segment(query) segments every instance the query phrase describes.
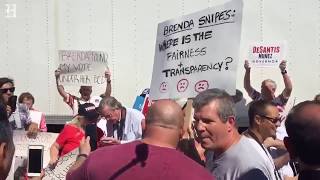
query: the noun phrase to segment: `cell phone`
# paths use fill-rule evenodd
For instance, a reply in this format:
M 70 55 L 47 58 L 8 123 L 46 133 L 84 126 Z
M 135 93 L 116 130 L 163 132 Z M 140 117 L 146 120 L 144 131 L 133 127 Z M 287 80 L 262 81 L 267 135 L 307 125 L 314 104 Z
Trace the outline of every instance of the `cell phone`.
M 90 123 L 92 124 L 87 124 L 85 130 L 85 134 L 86 138 L 88 136 L 90 137 L 90 141 L 91 151 L 93 151 L 97 149 L 97 127 L 96 123 Z
M 17 98 L 17 96 L 13 95 L 15 96 L 11 96 L 8 100 L 8 106 L 12 107 L 11 108 L 11 112 L 15 112 L 16 108 Z
M 42 145 L 29 145 L 28 148 L 28 162 L 27 171 L 27 175 L 31 177 L 36 176 L 40 176 L 43 165 L 43 158 L 44 146 Z

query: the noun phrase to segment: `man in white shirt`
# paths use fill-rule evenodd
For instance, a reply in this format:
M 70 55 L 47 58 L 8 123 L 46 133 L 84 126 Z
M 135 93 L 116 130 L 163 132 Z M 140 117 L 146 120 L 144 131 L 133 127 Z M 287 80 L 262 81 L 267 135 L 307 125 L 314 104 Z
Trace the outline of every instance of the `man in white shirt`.
M 249 121 L 249 126 L 248 130 L 242 133 L 251 139 L 251 142 L 254 147 L 265 160 L 265 162 L 267 165 L 269 172 L 273 172 L 274 179 L 282 179 L 279 173 L 276 168 L 273 160 L 269 152 L 263 143 L 266 139 L 270 137 L 274 139 L 276 138 L 276 130 L 280 125 L 281 120 L 280 116 L 279 111 L 276 105 L 272 102 L 264 100 L 258 100 L 251 103 L 248 111 Z
M 106 97 L 101 100 L 99 107 L 100 112 L 102 116 L 106 119 L 106 123 L 97 123 L 98 127 L 102 129 L 107 137 L 103 142 L 106 145 L 125 143 L 133 141 L 142 138 L 142 133 L 144 129 L 145 125 L 145 118 L 143 114 L 139 111 L 135 109 L 123 107 L 117 99 L 113 97 Z

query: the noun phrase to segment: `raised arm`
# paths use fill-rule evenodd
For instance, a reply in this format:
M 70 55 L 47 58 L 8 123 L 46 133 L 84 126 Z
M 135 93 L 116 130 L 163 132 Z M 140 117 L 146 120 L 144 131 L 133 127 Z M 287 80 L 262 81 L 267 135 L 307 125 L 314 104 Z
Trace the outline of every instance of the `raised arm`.
M 57 89 L 59 93 L 64 99 L 64 100 L 68 98 L 68 95 L 66 91 L 65 91 L 63 86 L 59 84 L 59 78 L 61 73 L 60 69 L 56 69 L 58 70 L 55 70 L 55 74 L 56 82 Z
M 282 74 L 285 87 L 282 93 L 282 94 L 285 99 L 289 99 L 290 96 L 292 91 L 292 83 L 289 76 L 288 75 L 286 68 L 286 61 L 282 61 L 279 66 L 280 70 L 281 70 L 281 74 Z
M 109 69 L 105 71 L 105 76 L 107 84 L 106 82 L 106 87 L 105 94 L 104 92 L 105 97 L 110 97 L 111 95 L 111 73 Z
M 253 93 L 254 90 L 252 86 L 251 87 L 250 77 L 250 73 L 251 67 L 250 69 L 249 63 L 246 59 L 245 62 L 244 66 L 245 70 L 244 83 L 244 87 L 247 92 L 249 96 Z

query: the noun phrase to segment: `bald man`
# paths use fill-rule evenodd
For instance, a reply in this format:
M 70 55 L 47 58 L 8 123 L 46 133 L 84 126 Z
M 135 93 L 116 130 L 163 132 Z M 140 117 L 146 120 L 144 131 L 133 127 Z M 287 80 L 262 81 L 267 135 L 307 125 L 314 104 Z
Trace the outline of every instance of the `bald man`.
M 176 150 L 178 142 L 183 133 L 183 113 L 179 105 L 173 101 L 169 100 L 159 100 L 151 106 L 146 117 L 146 128 L 144 138 L 140 141 L 135 141 L 130 143 L 102 148 L 95 151 L 90 154 L 90 148 L 89 139 L 82 141 L 79 149 L 80 153 L 75 164 L 69 171 L 67 176 L 67 180 L 75 179 L 80 180 L 84 179 L 88 180 L 105 179 L 176 179 L 213 179 L 209 172 L 195 162 L 185 156 L 180 152 Z
M 285 145 L 292 159 L 296 160 L 299 164 L 300 170 L 299 176 L 299 180 L 311 180 L 320 179 L 320 115 L 320 103 L 313 101 L 305 101 L 293 107 L 289 114 L 285 123 L 286 128 L 288 135 L 284 140 Z

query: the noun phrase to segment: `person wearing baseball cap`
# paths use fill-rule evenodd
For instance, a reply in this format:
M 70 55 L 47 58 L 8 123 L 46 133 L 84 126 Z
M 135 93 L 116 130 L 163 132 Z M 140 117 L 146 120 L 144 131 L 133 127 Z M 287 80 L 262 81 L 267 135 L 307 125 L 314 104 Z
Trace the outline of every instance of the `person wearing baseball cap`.
M 66 124 L 58 136 L 56 140 L 52 145 L 50 149 L 50 159 L 49 163 L 50 167 L 54 168 L 57 162 L 59 157 L 64 155 L 79 147 L 80 143 L 80 142 L 85 136 L 85 129 L 88 124 L 95 124 L 99 118 L 99 114 L 94 104 L 90 103 L 83 103 L 85 104 L 80 104 L 78 108 L 78 113 L 70 122 Z

